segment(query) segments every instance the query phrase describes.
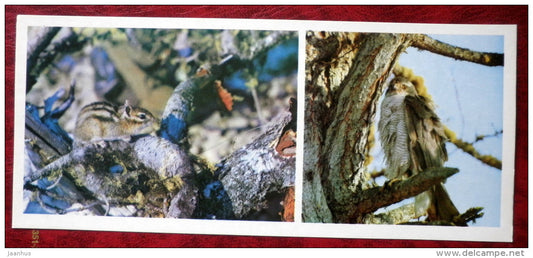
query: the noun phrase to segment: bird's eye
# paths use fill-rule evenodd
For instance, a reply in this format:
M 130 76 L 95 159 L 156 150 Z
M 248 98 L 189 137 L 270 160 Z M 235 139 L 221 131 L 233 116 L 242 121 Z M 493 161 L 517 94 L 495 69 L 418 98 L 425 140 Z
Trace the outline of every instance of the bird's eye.
M 139 112 L 138 117 L 143 120 L 146 119 L 146 114 L 144 113 L 140 113 Z

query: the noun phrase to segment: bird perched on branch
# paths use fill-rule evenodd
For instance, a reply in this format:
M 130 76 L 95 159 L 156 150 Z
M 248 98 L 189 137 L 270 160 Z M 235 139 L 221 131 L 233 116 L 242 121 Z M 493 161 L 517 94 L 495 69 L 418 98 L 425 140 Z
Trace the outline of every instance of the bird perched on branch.
M 385 155 L 387 167 L 384 175 L 391 180 L 396 180 L 422 173 L 432 167 L 442 167 L 447 158 L 447 152 L 445 146 L 446 139 L 443 127 L 438 117 L 435 113 L 433 104 L 431 100 L 418 94 L 414 85 L 406 77 L 396 76 L 390 83 L 381 106 L 381 115 L 378 126 L 381 142 Z M 454 217 L 459 214 L 442 183 L 433 186 L 427 191 L 422 193 L 415 197 L 415 213 L 417 217 L 427 215 L 427 221 L 443 221 L 452 222 Z

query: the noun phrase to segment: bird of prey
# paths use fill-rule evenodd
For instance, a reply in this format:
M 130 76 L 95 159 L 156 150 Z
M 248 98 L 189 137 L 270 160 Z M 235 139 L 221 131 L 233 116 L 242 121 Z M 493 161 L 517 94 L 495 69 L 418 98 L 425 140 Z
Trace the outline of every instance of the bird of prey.
M 385 154 L 386 164 L 385 176 L 390 180 L 396 180 L 422 173 L 432 167 L 442 167 L 447 158 L 447 152 L 445 146 L 446 137 L 440 120 L 436 114 L 431 100 L 418 94 L 414 85 L 406 77 L 396 76 L 390 83 L 381 106 L 381 113 L 378 125 L 381 143 Z M 443 184 L 439 183 L 433 186 L 427 191 L 422 193 L 415 197 L 415 213 L 417 217 L 426 215 L 428 221 L 443 221 L 452 222 L 454 217 L 460 214 L 451 200 Z

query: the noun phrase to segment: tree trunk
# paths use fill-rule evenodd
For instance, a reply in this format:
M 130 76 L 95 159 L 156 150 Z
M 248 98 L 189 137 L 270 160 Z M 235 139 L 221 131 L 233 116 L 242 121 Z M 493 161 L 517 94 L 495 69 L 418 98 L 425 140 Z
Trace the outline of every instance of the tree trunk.
M 319 35 L 308 35 L 308 43 L 306 67 L 306 143 L 305 147 L 303 207 L 304 221 L 311 222 L 333 222 L 344 223 L 362 221 L 364 215 L 351 212 L 358 200 L 354 197 L 365 188 L 365 164 L 372 141 L 373 134 L 372 127 L 378 101 L 384 90 L 384 83 L 392 71 L 400 53 L 408 47 L 408 38 L 403 34 L 353 34 L 333 33 L 329 35 L 323 33 Z

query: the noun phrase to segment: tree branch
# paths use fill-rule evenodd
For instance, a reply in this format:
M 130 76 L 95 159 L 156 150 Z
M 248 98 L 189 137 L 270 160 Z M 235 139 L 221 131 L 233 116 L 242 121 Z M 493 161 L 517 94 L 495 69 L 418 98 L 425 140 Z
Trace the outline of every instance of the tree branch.
M 414 47 L 432 52 L 441 55 L 453 58 L 457 60 L 462 60 L 476 63 L 488 66 L 504 66 L 504 55 L 499 53 L 494 53 L 480 52 L 474 51 L 464 48 L 456 47 L 440 41 L 434 39 L 426 35 L 422 34 L 411 34 L 411 45 Z
M 59 33 L 62 28 L 47 28 L 40 33 L 34 41 L 28 42 L 27 63 L 26 72 L 27 70 L 26 81 L 26 94 L 30 91 L 43 71 L 59 56 L 81 49 L 86 44 L 86 39 L 82 39 L 78 38 L 78 35 L 69 30 L 64 33 Z
M 455 216 L 453 220 L 454 221 L 416 221 L 401 223 L 403 225 L 426 225 L 447 226 L 466 226 L 467 223 L 471 221 L 475 223 L 476 219 L 480 218 L 485 214 L 482 212 L 480 212 L 484 209 L 480 207 L 475 207 L 468 209 L 465 213 Z
M 387 182 L 384 186 L 371 188 L 363 191 L 354 198 L 353 208 L 349 211 L 352 218 L 358 217 L 361 214 L 367 214 L 375 211 L 378 209 L 417 195 L 429 189 L 430 187 L 443 181 L 447 178 L 457 173 L 459 169 L 443 167 L 441 168 L 434 168 L 430 169 L 404 180 L 395 180 Z
M 193 183 L 194 173 L 188 157 L 178 146 L 162 138 L 151 136 L 145 136 L 128 142 L 123 140 L 112 140 L 97 142 L 92 142 L 79 147 L 38 171 L 25 177 L 25 189 L 31 190 L 40 184 L 33 181 L 65 174 L 74 184 L 79 192 L 93 200 L 98 200 L 103 203 L 110 203 L 112 208 L 120 208 L 129 205 L 135 205 L 134 213 L 138 216 L 159 216 L 187 218 L 191 217 L 196 207 L 197 189 Z M 85 200 L 76 200 L 82 202 Z
M 446 127 L 445 129 L 445 133 L 448 138 L 450 141 L 452 143 L 458 148 L 469 154 L 476 159 L 477 159 L 483 163 L 490 166 L 501 170 L 502 168 L 502 162 L 498 159 L 493 156 L 480 154 L 472 144 L 464 141 L 456 137 L 455 133 L 448 128 Z
M 338 222 L 344 222 L 350 218 L 345 216 L 352 208 L 348 207 L 353 197 L 353 191 L 349 188 L 359 184 L 364 180 L 358 170 L 364 166 L 370 129 L 377 106 L 378 97 L 382 94 L 384 87 L 384 82 L 390 74 L 399 55 L 407 45 L 404 34 L 367 34 L 364 39 L 355 57 L 362 60 L 352 66 L 339 87 L 332 105 L 329 116 L 335 118 L 329 123 L 324 125 L 326 129 L 323 150 L 322 157 L 326 164 L 326 168 L 321 174 L 322 179 L 329 205 L 335 215 Z
M 296 123 L 296 113 L 286 112 L 282 112 L 271 121 L 266 127 L 265 132 L 255 139 L 255 140 L 234 152 L 219 165 L 220 169 L 217 171 L 218 177 L 224 188 L 230 200 L 233 207 L 234 216 L 238 219 L 246 219 L 255 218 L 267 210 L 273 210 L 274 206 L 279 204 L 285 194 L 286 188 L 294 186 L 295 174 L 295 159 L 294 155 L 285 155 L 282 149 L 278 147 L 284 139 L 283 135 L 286 130 L 295 130 L 296 128 L 287 128 Z M 279 198 L 276 205 L 271 200 Z
M 52 40 L 54 38 L 61 28 L 57 27 L 44 27 L 37 32 L 35 37 L 29 37 L 28 43 L 27 56 L 27 86 L 26 93 L 30 90 L 32 85 L 36 82 L 37 78 L 41 71 L 34 71 L 37 64 L 37 61 L 42 52 L 48 47 Z
M 39 117 L 34 114 L 33 110 L 37 111 L 35 106 L 27 105 L 25 115 L 25 138 L 31 140 L 31 145 L 38 146 L 38 149 L 43 150 L 49 156 L 54 156 L 58 157 L 68 153 L 71 149 L 69 143 L 62 138 L 56 135 L 50 128 L 40 121 Z
M 242 58 L 250 60 L 256 59 L 260 55 L 267 52 L 271 48 L 277 45 L 282 41 L 285 40 L 293 35 L 291 31 L 274 31 L 264 38 L 258 39 L 254 43 L 250 48 L 248 53 L 242 53 Z
M 409 221 L 415 217 L 415 211 L 414 202 L 413 202 L 383 213 L 377 214 L 370 213 L 365 219 L 365 224 L 398 224 L 398 222 Z

